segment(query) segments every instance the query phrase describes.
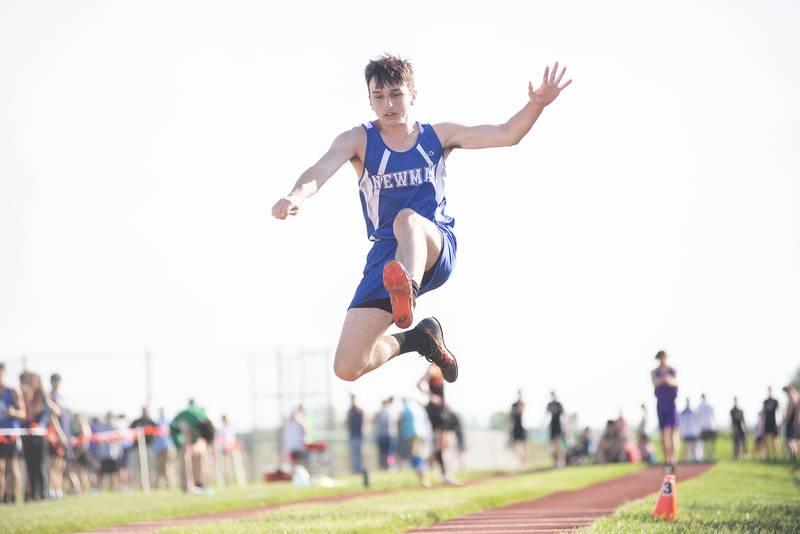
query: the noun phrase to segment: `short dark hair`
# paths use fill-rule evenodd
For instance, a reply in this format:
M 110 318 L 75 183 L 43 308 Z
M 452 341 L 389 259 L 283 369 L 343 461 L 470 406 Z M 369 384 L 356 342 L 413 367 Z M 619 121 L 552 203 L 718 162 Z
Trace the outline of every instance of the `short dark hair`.
M 368 86 L 373 77 L 376 83 L 376 87 L 380 89 L 387 85 L 392 86 L 406 84 L 412 90 L 414 89 L 413 72 L 413 67 L 409 61 L 389 54 L 384 55 L 370 61 L 365 68 L 365 80 Z
M 659 350 L 655 357 L 656 359 L 660 359 L 667 356 L 667 353 L 663 350 Z

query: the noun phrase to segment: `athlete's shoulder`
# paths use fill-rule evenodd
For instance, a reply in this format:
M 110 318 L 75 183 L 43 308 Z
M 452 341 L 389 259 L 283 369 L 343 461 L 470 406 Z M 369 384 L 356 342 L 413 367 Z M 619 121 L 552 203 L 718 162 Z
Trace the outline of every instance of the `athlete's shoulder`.
M 366 138 L 366 131 L 364 125 L 358 125 L 344 131 L 338 135 L 336 139 L 343 142 L 353 142 L 364 141 Z

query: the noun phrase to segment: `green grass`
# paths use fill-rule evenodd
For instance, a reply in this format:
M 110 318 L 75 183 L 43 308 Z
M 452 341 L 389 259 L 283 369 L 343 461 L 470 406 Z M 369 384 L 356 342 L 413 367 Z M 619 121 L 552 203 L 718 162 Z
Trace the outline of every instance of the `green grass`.
M 677 493 L 679 516 L 675 522 L 669 523 L 657 520 L 650 516 L 656 499 L 656 494 L 622 507 L 612 517 L 602 519 L 579 532 L 583 534 L 594 533 L 634 534 L 645 533 L 721 533 L 725 534 L 758 533 L 800 533 L 800 471 L 787 464 L 722 461 L 702 476 L 678 484 Z
M 159 490 L 146 493 L 135 491 L 126 493 L 110 492 L 79 496 L 69 496 L 63 499 L 25 504 L 19 503 L 15 506 L 0 506 L 0 533 L 57 533 L 81 531 L 119 525 L 135 521 L 181 517 L 228 510 L 250 508 L 269 503 L 283 503 L 315 497 L 348 494 L 363 491 L 360 476 L 347 476 L 336 479 L 346 485 L 333 488 L 296 488 L 287 483 L 258 484 L 240 488 L 220 488 L 211 496 L 186 495 L 178 491 Z M 418 480 L 412 472 L 407 470 L 403 472 L 375 473 L 371 478 L 371 491 L 418 488 Z M 463 473 L 463 479 L 482 478 L 494 473 L 486 471 Z
M 539 497 L 553 492 L 574 489 L 635 471 L 642 466 L 627 464 L 578 467 L 527 474 L 467 487 L 407 491 L 327 505 L 300 505 L 263 514 L 253 518 L 222 522 L 211 525 L 195 525 L 158 530 L 162 534 L 173 534 L 185 532 L 227 534 L 260 532 L 345 533 L 385 533 L 398 532 L 494 507 Z

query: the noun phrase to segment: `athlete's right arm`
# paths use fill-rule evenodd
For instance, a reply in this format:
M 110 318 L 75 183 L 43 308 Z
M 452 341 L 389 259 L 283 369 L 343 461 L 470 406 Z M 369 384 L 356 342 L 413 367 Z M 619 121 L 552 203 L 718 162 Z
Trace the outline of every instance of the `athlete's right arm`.
M 296 215 L 304 201 L 316 193 L 328 179 L 336 173 L 343 165 L 357 156 L 359 147 L 363 140 L 363 129 L 358 126 L 337 136 L 329 149 L 318 162 L 301 174 L 289 195 L 278 200 L 272 208 L 272 215 L 280 220 L 284 219 L 289 215 Z

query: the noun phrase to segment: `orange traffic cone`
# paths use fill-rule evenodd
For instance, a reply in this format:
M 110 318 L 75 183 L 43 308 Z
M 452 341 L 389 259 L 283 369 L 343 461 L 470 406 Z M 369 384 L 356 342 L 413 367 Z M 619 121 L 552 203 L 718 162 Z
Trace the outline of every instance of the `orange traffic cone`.
M 661 488 L 653 513 L 655 517 L 669 521 L 676 519 L 678 514 L 676 490 L 676 480 L 674 475 L 665 475 Z

